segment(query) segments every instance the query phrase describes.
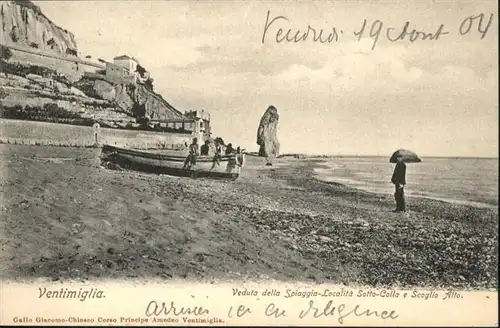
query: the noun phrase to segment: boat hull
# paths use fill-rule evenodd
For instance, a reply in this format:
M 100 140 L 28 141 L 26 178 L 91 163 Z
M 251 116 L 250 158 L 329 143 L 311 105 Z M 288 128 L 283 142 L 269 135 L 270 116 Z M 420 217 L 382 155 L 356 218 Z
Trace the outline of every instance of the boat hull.
M 183 169 L 186 156 L 182 156 L 167 154 L 154 153 L 116 147 L 108 145 L 104 145 L 102 149 L 101 160 L 105 162 L 110 162 L 118 165 L 123 168 L 149 173 L 162 174 L 185 177 L 225 179 L 234 180 L 239 177 L 241 166 L 237 164 L 240 159 L 237 159 L 236 155 L 223 155 L 219 160 L 219 164 L 214 164 L 214 160 L 213 156 L 198 156 L 195 165 L 191 168 Z

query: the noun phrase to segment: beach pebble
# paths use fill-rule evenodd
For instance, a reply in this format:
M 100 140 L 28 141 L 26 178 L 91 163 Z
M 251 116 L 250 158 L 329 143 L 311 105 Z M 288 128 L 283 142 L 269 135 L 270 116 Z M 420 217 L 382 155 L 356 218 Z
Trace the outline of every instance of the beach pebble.
M 333 239 L 329 237 L 325 236 L 319 236 L 319 239 L 323 242 L 329 242 L 333 241 Z

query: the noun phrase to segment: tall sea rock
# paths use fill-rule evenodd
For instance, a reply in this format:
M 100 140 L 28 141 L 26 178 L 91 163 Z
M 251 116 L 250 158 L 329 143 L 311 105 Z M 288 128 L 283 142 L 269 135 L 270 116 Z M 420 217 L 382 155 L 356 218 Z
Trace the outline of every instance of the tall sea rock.
M 274 106 L 270 105 L 265 112 L 260 121 L 257 133 L 257 145 L 260 145 L 259 152 L 259 156 L 267 157 L 269 162 L 274 158 L 278 156 L 279 152 L 280 144 L 277 138 L 277 130 L 279 119 L 279 115 L 277 110 Z

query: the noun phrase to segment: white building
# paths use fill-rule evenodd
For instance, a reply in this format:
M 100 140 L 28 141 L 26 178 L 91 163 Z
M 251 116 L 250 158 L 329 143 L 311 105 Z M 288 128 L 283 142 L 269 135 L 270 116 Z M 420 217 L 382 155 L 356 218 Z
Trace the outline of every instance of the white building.
M 139 62 L 134 58 L 126 55 L 122 55 L 114 58 L 114 64 L 125 68 L 129 70 L 129 74 L 134 74 L 135 71 Z
M 208 137 L 212 136 L 211 135 L 210 119 L 210 115 L 209 113 L 204 111 L 205 110 L 194 110 L 190 111 L 186 111 L 184 115 L 188 118 L 193 119 L 196 121 L 197 129 L 200 133 L 204 134 Z
M 111 63 L 107 62 L 106 65 L 106 76 L 117 77 L 126 77 L 130 75 L 130 72 L 128 68 L 121 66 L 123 65 L 118 65 L 114 63 Z

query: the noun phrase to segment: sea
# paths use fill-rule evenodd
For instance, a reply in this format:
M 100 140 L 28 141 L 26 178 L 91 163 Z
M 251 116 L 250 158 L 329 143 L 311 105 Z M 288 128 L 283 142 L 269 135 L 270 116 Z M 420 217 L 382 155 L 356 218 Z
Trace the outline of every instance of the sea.
M 423 158 L 421 163 L 407 163 L 405 195 L 413 197 L 424 197 L 454 203 L 466 204 L 478 207 L 498 208 L 498 179 L 499 163 L 498 159 L 472 158 L 435 158 Z M 323 181 L 340 183 L 355 188 L 366 191 L 385 194 L 394 194 L 394 187 L 390 181 L 395 165 L 388 162 L 388 157 L 331 157 L 326 159 L 321 168 L 315 169 L 316 178 Z

